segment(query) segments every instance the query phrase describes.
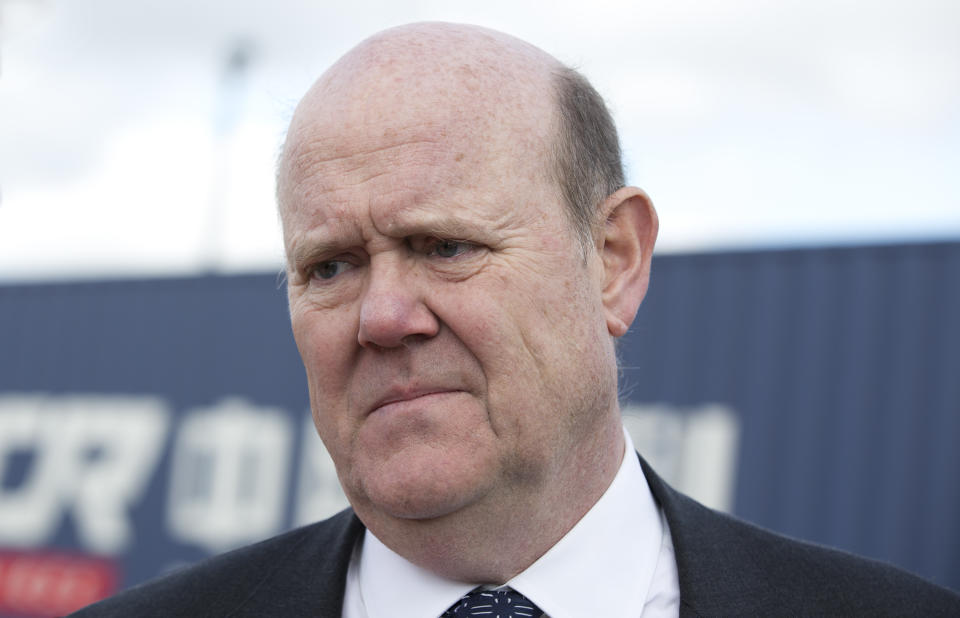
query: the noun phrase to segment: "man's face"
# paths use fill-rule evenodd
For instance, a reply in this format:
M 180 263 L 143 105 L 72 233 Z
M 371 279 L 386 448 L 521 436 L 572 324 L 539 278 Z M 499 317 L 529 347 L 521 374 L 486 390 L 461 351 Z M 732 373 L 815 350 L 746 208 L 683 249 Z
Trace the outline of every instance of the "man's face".
M 587 259 L 567 221 L 543 153 L 553 135 L 550 114 L 524 129 L 450 114 L 438 120 L 425 103 L 412 112 L 396 105 L 334 113 L 321 106 L 303 111 L 291 130 L 280 184 L 285 241 L 289 264 L 289 299 L 293 332 L 306 368 L 315 424 L 335 463 L 342 484 L 358 514 L 417 519 L 439 517 L 468 508 L 505 508 L 524 494 L 548 486 L 615 407 L 615 360 L 601 305 L 602 264 L 593 252 Z

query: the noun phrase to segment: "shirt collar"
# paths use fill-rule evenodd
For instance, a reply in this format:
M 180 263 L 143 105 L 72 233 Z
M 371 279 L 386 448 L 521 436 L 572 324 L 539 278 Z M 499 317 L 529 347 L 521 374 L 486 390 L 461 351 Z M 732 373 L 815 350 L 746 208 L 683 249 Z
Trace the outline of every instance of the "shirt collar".
M 419 618 L 439 616 L 476 585 L 443 578 L 410 562 L 387 547 L 367 529 L 364 536 L 359 565 L 358 581 L 360 593 L 368 618 Z
M 619 616 L 636 615 L 644 605 L 657 564 L 663 533 L 663 527 L 658 508 L 650 492 L 628 433 L 624 431 L 625 453 L 617 474 L 604 494 L 574 527 L 556 544 L 528 568 L 509 581 L 507 585 L 527 596 L 552 618 L 571 618 L 594 615 Z M 359 567 L 359 587 L 369 618 L 420 618 L 439 615 L 477 585 L 445 579 L 411 563 L 388 548 L 368 530 L 365 535 Z

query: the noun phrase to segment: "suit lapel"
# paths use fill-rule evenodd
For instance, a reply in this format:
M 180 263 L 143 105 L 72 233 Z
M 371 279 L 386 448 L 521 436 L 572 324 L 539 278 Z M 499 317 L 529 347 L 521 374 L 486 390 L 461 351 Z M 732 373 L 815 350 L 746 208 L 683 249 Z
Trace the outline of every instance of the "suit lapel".
M 754 529 L 725 514 L 710 509 L 672 488 L 659 477 L 642 457 L 637 454 L 652 493 L 663 510 L 670 529 L 677 564 L 680 592 L 681 616 L 727 615 L 755 611 L 757 600 L 778 598 L 779 593 L 770 587 L 768 574 L 751 553 L 757 550 Z

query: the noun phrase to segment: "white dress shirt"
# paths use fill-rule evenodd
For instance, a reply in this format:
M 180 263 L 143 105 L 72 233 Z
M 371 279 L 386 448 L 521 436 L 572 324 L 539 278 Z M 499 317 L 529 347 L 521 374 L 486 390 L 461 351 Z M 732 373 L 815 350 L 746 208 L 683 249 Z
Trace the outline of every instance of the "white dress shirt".
M 679 612 L 679 584 L 672 542 L 666 520 L 654 500 L 637 458 L 629 434 L 624 430 L 626 446 L 621 466 L 605 493 L 572 529 L 540 558 L 505 584 L 530 598 L 549 618 L 583 618 L 589 616 L 644 618 L 676 617 Z M 347 575 L 343 618 L 436 618 L 477 585 L 446 579 L 413 564 L 391 550 L 367 529 L 354 551 Z

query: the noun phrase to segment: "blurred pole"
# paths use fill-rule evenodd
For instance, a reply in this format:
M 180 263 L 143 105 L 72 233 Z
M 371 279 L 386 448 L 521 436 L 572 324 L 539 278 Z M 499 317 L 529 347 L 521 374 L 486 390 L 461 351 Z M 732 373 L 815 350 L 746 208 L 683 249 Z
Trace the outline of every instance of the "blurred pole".
M 204 233 L 202 238 L 200 266 L 205 273 L 214 273 L 222 271 L 224 266 L 225 232 L 229 214 L 227 200 L 231 182 L 233 140 L 243 115 L 243 105 L 246 95 L 249 70 L 255 51 L 253 41 L 240 37 L 230 44 L 221 73 L 213 122 L 213 156 L 208 205 Z

